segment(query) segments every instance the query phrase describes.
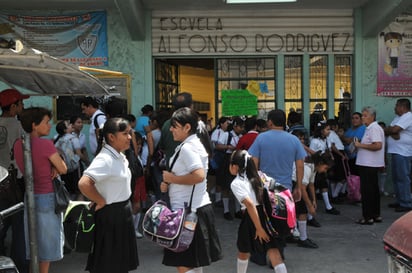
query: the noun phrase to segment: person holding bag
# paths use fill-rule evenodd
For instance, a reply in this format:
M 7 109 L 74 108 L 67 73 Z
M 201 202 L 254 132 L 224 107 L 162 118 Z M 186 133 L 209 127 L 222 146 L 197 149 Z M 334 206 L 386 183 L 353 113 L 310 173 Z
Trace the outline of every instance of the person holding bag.
M 92 273 L 110 273 L 114 272 L 123 273 L 136 269 L 139 264 L 135 232 L 133 224 L 130 200 L 131 190 L 131 173 L 128 167 L 128 162 L 123 152 L 129 148 L 131 137 L 130 133 L 131 129 L 129 122 L 122 118 L 110 118 L 105 123 L 99 138 L 99 143 L 96 156 L 89 166 L 84 172 L 79 182 L 79 188 L 82 194 L 95 203 L 95 232 L 94 245 L 91 252 L 88 257 L 86 270 Z
M 36 231 L 38 246 L 39 273 L 45 273 L 49 272 L 50 262 L 61 260 L 63 256 L 64 235 L 63 234 L 63 213 L 55 213 L 55 194 L 52 181 L 56 176 L 67 173 L 67 167 L 51 140 L 42 138 L 49 135 L 51 127 L 50 121 L 52 116 L 50 111 L 44 108 L 36 107 L 25 109 L 20 116 L 21 123 L 23 128 L 30 136 L 32 156 L 34 193 L 35 206 L 36 210 L 35 214 L 37 226 Z M 14 155 L 19 169 L 24 173 L 24 160 L 22 144 L 22 140 L 18 139 L 14 146 Z M 25 228 L 26 250 L 26 258 L 30 259 L 29 239 L 28 234 L 27 209 L 25 207 Z
M 162 192 L 169 192 L 171 209 L 174 210 L 185 208 L 193 190 L 193 185 L 195 185 L 191 207 L 193 212 L 196 212 L 198 219 L 193 240 L 189 248 L 185 251 L 177 253 L 165 248 L 162 263 L 167 266 L 172 266 L 176 267 L 178 273 L 185 273 L 203 272 L 202 268 L 222 258 L 222 252 L 220 243 L 215 225 L 215 218 L 213 208 L 208 194 L 206 190 L 207 183 L 206 177 L 208 162 L 208 155 L 204 147 L 196 135 L 196 131 L 198 123 L 198 116 L 192 109 L 185 107 L 177 110 L 172 114 L 170 130 L 175 141 L 183 142 L 176 149 L 175 153 L 171 158 L 170 162 L 173 162 L 174 157 L 178 156 L 171 170 L 163 172 L 163 181 L 160 186 Z

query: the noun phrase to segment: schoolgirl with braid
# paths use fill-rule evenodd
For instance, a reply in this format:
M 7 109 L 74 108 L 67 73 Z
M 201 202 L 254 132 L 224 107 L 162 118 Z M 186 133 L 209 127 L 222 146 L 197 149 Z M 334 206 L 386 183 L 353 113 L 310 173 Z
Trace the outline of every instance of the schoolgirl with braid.
M 229 169 L 232 175 L 236 176 L 231 185 L 231 190 L 241 205 L 243 216 L 238 229 L 237 245 L 238 249 L 237 264 L 237 273 L 247 273 L 248 261 L 251 253 L 266 253 L 276 273 L 288 273 L 284 263 L 276 264 L 276 249 L 283 253 L 284 244 L 282 240 L 278 240 L 268 229 L 266 223 L 266 216 L 263 207 L 263 184 L 260 178 L 255 164 L 251 157 L 246 150 L 235 150 L 231 156 Z

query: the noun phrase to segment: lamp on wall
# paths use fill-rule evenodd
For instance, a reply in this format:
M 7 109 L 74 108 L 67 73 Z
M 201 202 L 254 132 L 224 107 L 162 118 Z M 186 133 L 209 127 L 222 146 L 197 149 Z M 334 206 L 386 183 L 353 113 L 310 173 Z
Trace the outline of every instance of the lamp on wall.
M 291 2 L 295 2 L 298 0 L 222 0 L 227 4 L 245 4 L 262 3 L 282 3 Z

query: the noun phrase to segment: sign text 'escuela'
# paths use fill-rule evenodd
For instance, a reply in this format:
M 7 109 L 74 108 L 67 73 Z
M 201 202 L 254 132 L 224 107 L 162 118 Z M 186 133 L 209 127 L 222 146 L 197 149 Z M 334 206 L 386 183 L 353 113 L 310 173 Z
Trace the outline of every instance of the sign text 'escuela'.
M 194 17 L 160 17 L 160 22 L 159 31 L 160 35 L 153 40 L 156 53 L 172 54 L 191 53 L 195 54 L 244 53 L 268 53 L 291 52 L 309 52 L 318 53 L 322 52 L 341 53 L 349 53 L 352 49 L 352 34 L 348 32 L 314 33 L 254 33 L 249 35 L 242 33 L 225 32 L 225 30 L 222 18 Z

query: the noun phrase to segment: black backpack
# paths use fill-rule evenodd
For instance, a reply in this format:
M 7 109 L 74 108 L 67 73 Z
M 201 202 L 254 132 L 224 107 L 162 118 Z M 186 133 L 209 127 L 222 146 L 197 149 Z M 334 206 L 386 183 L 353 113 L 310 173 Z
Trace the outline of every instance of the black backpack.
M 131 142 L 129 149 L 127 149 L 124 153 L 129 163 L 129 168 L 133 177 L 139 177 L 143 176 L 143 167 L 140 160 L 139 159 L 136 155 L 133 146 Z

